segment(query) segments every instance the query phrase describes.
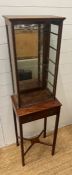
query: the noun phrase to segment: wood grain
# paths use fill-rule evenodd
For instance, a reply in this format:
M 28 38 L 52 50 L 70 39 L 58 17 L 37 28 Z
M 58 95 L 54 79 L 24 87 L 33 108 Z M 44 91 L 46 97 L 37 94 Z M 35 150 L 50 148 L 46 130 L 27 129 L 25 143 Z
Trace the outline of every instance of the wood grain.
M 42 90 L 38 91 L 36 93 L 36 91 L 31 93 L 31 92 L 23 95 L 22 93 L 22 101 L 23 107 L 18 108 L 17 105 L 18 107 L 17 102 L 17 97 L 15 96 L 11 96 L 12 102 L 18 116 L 24 116 L 29 114 L 33 114 L 37 112 L 44 111 L 50 109 L 56 108 L 61 106 L 61 103 L 56 99 L 53 100 L 53 97 L 52 99 L 50 95 L 50 99 L 49 97 L 48 99 L 49 95 L 47 90 Z

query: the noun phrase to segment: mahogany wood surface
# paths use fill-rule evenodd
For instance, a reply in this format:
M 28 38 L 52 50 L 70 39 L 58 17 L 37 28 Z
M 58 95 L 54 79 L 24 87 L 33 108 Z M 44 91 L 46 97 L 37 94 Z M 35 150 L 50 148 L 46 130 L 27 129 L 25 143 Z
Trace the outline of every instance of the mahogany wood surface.
M 51 15 L 19 15 L 21 16 L 17 15 L 8 15 L 4 16 L 5 18 L 10 20 L 15 19 L 22 19 L 22 18 L 27 20 L 28 19 L 45 19 L 46 18 L 51 20 L 52 19 L 56 19 L 54 20 L 59 19 L 64 20 L 66 18 L 64 17 L 57 16 Z
M 55 151 L 56 142 L 57 136 L 58 128 L 60 113 L 61 104 L 55 97 L 54 101 L 53 99 L 49 101 L 50 100 L 46 101 L 43 101 L 39 103 L 39 101 L 37 104 L 33 104 L 29 107 L 17 108 L 15 99 L 14 97 L 16 96 L 11 96 L 13 106 L 14 118 L 15 131 L 16 139 L 16 143 L 17 147 L 19 144 L 19 140 L 17 139 L 20 139 L 21 143 L 21 152 L 22 164 L 24 167 L 25 163 L 25 157 L 24 157 L 27 152 L 28 152 L 33 145 L 35 143 L 46 144 L 44 145 L 52 146 L 52 155 L 54 155 Z M 24 149 L 24 145 L 23 140 L 24 140 L 23 135 L 23 124 L 44 118 L 44 128 L 42 132 L 40 133 L 44 132 L 44 135 L 42 136 L 46 137 L 46 131 L 47 121 L 47 117 L 52 116 L 52 115 L 56 115 L 55 127 L 54 132 L 53 140 L 53 144 L 48 145 L 48 144 L 39 140 L 39 137 L 41 134 L 34 139 L 31 138 L 31 144 L 26 151 L 25 153 Z M 20 137 L 18 136 L 17 123 L 16 118 L 18 118 L 20 133 Z
M 43 111 L 54 108 L 54 109 L 61 106 L 61 104 L 55 97 L 55 100 L 51 99 L 51 100 L 39 102 L 36 104 L 32 104 L 32 105 L 27 107 L 17 108 L 17 105 L 15 100 L 15 96 L 11 96 L 12 102 L 18 116 L 20 117 L 28 115 L 33 114 L 37 112 Z

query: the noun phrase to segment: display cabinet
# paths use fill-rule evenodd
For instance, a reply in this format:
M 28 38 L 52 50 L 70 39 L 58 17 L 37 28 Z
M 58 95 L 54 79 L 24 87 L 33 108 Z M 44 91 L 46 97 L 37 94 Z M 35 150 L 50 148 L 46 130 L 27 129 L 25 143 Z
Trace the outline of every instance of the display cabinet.
M 9 54 L 11 66 L 12 77 L 13 87 L 13 91 L 15 100 L 17 103 L 17 107 L 27 107 L 33 104 L 34 104 L 50 100 L 55 98 L 56 92 L 57 79 L 58 71 L 59 59 L 61 43 L 62 29 L 64 17 L 48 16 L 5 16 L 6 27 L 7 31 L 8 41 Z

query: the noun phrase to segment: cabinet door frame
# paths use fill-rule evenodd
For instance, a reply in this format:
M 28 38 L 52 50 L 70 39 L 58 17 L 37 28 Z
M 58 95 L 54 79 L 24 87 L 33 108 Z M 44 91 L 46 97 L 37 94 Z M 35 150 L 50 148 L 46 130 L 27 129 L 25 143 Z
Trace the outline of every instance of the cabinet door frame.
M 55 98 L 56 92 L 57 78 L 58 74 L 59 62 L 60 51 L 61 45 L 62 32 L 63 22 L 59 22 L 61 23 L 56 24 L 58 23 L 52 23 L 50 24 L 57 25 L 58 25 L 59 29 L 58 27 L 58 32 L 57 37 L 58 35 L 57 42 L 57 49 L 50 47 L 51 48 L 55 50 L 56 52 L 56 59 L 55 63 L 53 63 L 55 66 L 54 75 L 51 76 L 54 76 L 54 80 L 53 85 L 51 83 L 51 85 L 53 88 L 53 92 L 51 92 L 54 98 Z M 52 33 L 52 34 L 56 34 L 54 33 L 50 31 L 50 35 Z M 49 67 L 49 62 L 48 65 Z M 50 59 L 49 58 L 49 60 L 50 60 Z

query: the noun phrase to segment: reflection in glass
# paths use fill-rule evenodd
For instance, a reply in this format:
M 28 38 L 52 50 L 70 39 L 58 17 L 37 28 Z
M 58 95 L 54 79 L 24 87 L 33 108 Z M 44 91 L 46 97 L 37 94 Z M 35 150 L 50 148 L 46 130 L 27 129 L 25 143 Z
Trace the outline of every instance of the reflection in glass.
M 48 81 L 47 86 L 51 93 L 53 93 L 53 86 L 51 86 L 51 85 Z
M 38 55 L 38 46 L 37 48 L 38 42 L 38 26 L 36 25 L 23 25 L 19 26 L 20 25 L 16 26 L 15 27 L 15 35 L 16 47 L 16 51 L 17 59 L 21 59 L 37 57 Z
M 26 24 L 28 25 L 23 24 L 21 25 L 15 25 L 14 29 L 15 33 L 15 38 L 16 52 L 17 66 L 18 74 L 18 78 L 19 82 L 20 90 L 24 90 L 32 88 L 36 88 L 40 86 L 41 85 L 42 77 L 42 66 L 40 65 L 42 61 L 43 47 L 43 34 L 42 32 L 43 28 L 44 27 L 36 24 Z
M 53 64 L 50 60 L 49 63 L 49 68 L 48 68 L 50 72 L 54 75 L 55 69 L 55 64 Z
M 55 64 L 56 60 L 56 51 L 54 49 L 50 48 L 49 53 L 49 59 L 51 59 Z
M 52 76 L 49 72 L 48 75 L 48 80 L 53 86 L 54 80 L 54 76 Z
M 22 24 L 20 25 L 15 25 L 14 27 L 15 37 L 16 53 L 17 67 L 17 71 L 19 84 L 19 88 L 20 92 L 23 91 L 23 92 L 27 90 L 39 88 L 48 88 L 50 92 L 53 92 L 54 84 L 55 67 L 56 59 L 57 45 L 58 35 L 53 34 L 55 33 L 58 34 L 58 26 L 51 24 L 51 29 L 50 34 L 48 28 L 49 24 L 45 25 L 46 24 Z M 48 36 L 50 36 L 50 39 L 49 48 L 47 47 L 48 43 Z M 47 56 L 47 49 L 49 49 L 49 55 L 47 59 Z M 54 33 L 51 33 L 52 32 Z M 52 47 L 54 48 L 51 48 Z
M 58 27 L 58 25 L 51 24 L 51 32 L 56 33 L 54 34 L 58 34 L 59 25 Z
M 50 46 L 56 49 L 57 49 L 57 42 L 58 36 L 51 33 L 50 36 Z

